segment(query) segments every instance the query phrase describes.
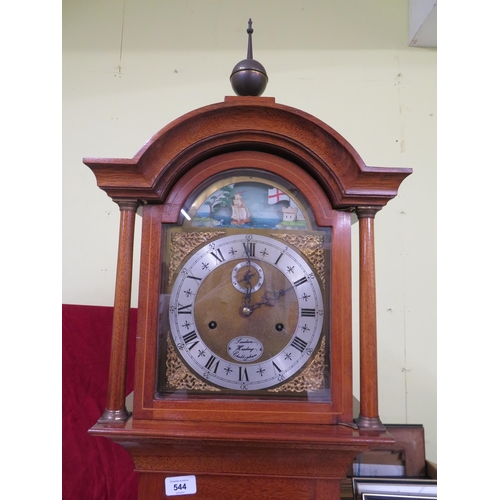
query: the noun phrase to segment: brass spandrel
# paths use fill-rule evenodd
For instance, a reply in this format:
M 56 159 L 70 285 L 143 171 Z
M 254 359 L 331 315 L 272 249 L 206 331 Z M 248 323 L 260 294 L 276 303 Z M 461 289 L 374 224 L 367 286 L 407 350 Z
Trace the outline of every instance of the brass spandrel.
M 278 387 L 269 390 L 269 392 L 277 393 L 282 392 L 293 392 L 297 393 L 306 392 L 318 391 L 325 388 L 324 381 L 324 377 L 326 368 L 325 359 L 326 352 L 325 351 L 325 338 L 323 337 L 321 341 L 320 347 L 313 360 L 303 372 L 288 382 Z
M 170 331 L 167 336 L 167 348 L 166 373 L 167 389 L 173 389 L 178 390 L 183 389 L 190 390 L 207 391 L 220 392 L 220 389 L 205 383 L 197 377 L 192 374 L 178 356 L 171 339 Z
M 197 246 L 214 238 L 222 236 L 226 234 L 225 231 L 216 231 L 210 232 L 193 231 L 191 232 L 172 232 L 171 237 L 171 250 L 168 285 L 171 285 L 175 274 L 185 257 L 191 253 Z
M 319 235 L 288 233 L 270 233 L 272 237 L 280 239 L 285 242 L 300 250 L 309 261 L 310 262 L 322 283 L 323 289 L 325 289 L 325 268 L 324 245 L 324 236 Z

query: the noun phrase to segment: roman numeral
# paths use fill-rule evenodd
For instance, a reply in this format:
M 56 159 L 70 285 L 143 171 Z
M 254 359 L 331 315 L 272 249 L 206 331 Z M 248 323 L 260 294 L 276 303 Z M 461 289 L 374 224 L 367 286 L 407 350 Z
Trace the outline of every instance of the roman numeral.
M 307 282 L 307 278 L 306 277 L 302 277 L 302 278 L 294 282 L 293 285 L 296 287 L 301 285 Z
M 301 316 L 304 317 L 314 317 L 315 315 L 315 309 L 307 308 L 302 308 L 301 311 Z
M 247 243 L 249 244 L 243 243 L 244 248 L 246 255 L 250 257 L 254 257 L 255 255 L 255 251 L 256 243 Z
M 192 331 L 182 336 L 185 344 L 187 345 L 193 341 L 192 345 L 188 346 L 188 349 L 191 350 L 199 343 L 199 340 L 194 341 L 197 337 L 197 334 L 195 330 Z
M 197 336 L 197 334 L 195 330 L 189 332 L 182 337 L 185 343 L 188 344 L 188 343 L 193 341 Z
M 220 263 L 222 263 L 225 259 L 222 253 L 220 248 L 216 250 L 217 253 L 213 252 L 211 252 L 211 255 Z
M 192 310 L 187 308 L 192 308 L 192 304 L 186 305 L 184 306 L 179 303 L 178 306 L 178 314 L 192 314 Z
M 281 253 L 277 259 L 274 264 L 277 265 L 279 261 L 282 257 L 283 255 L 283 253 Z
M 239 366 L 239 381 L 240 381 L 244 380 L 249 381 L 247 370 L 247 368 L 245 367 Z
M 213 367 L 213 373 L 217 373 L 218 368 L 220 359 L 219 361 L 213 354 L 208 361 L 205 366 L 208 370 L 212 370 Z
M 291 345 L 292 346 L 301 352 L 303 352 L 307 345 L 307 342 L 298 337 L 295 337 L 292 342 Z
M 275 372 L 281 373 L 282 371 L 282 370 L 273 360 L 272 363 L 275 369 Z
M 202 279 L 202 278 L 194 276 L 195 275 L 188 275 L 187 278 L 192 279 L 197 281 L 201 281 Z

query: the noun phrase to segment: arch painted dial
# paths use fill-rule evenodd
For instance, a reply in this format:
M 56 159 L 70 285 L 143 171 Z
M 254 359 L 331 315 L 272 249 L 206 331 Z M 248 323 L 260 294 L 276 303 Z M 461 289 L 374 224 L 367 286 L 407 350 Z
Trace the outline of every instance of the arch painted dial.
M 169 315 L 172 337 L 182 358 L 191 370 L 210 383 L 221 388 L 245 391 L 270 388 L 287 381 L 300 371 L 312 357 L 320 339 L 323 327 L 323 302 L 321 286 L 306 259 L 299 252 L 280 240 L 257 234 L 235 234 L 212 241 L 200 248 L 186 260 L 173 285 L 169 306 Z

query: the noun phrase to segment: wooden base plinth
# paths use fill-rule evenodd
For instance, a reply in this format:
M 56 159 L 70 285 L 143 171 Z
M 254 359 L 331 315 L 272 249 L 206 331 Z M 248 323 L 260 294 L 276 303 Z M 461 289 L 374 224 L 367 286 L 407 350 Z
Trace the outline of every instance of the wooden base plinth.
M 340 480 L 321 480 L 315 479 L 285 478 L 222 475 L 196 475 L 197 487 L 197 494 L 185 496 L 198 500 L 253 500 L 260 499 L 264 500 L 271 499 L 276 500 L 311 499 L 340 499 Z M 165 499 L 165 479 L 167 475 L 160 473 L 140 473 L 139 488 L 139 499 Z
M 136 471 L 139 475 L 139 500 L 156 500 L 165 499 L 165 478 L 170 477 L 192 475 L 196 476 L 197 492 L 192 498 L 210 500 L 267 498 L 292 500 L 321 499 L 340 499 L 340 481 L 345 478 L 356 455 L 374 444 L 392 443 L 393 439 L 385 432 L 366 432 L 339 426 L 288 424 L 257 424 L 197 422 L 135 421 L 131 419 L 124 424 L 97 424 L 90 430 L 91 434 L 109 438 L 125 447 L 133 459 Z

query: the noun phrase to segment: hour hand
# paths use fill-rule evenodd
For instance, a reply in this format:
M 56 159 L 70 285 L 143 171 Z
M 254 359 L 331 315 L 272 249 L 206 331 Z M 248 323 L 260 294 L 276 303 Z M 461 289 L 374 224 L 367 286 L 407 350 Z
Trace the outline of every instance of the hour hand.
M 289 287 L 290 288 L 283 289 L 276 291 L 266 291 L 262 296 L 259 302 L 249 306 L 249 308 L 252 312 L 256 309 L 261 307 L 263 305 L 273 307 L 277 304 L 275 303 L 290 290 L 294 288 L 293 286 Z
M 263 305 L 271 306 L 275 306 L 276 302 L 282 295 L 282 290 L 278 291 L 266 291 L 263 295 L 261 301 Z
M 266 305 L 269 306 L 275 306 L 276 302 L 290 290 L 294 288 L 293 286 L 292 286 L 285 289 L 283 289 L 276 291 L 266 291 L 262 297 L 261 302 Z

